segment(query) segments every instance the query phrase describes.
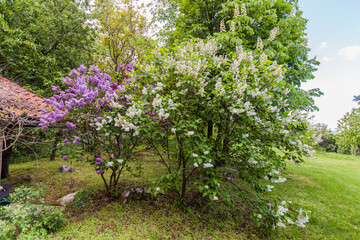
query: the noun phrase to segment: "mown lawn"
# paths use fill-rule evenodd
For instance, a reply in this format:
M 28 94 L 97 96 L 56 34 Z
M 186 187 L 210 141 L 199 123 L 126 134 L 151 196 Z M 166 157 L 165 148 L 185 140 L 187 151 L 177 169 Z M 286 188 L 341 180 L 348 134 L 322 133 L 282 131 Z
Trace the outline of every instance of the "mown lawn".
M 293 164 L 288 164 L 289 175 L 287 177 L 288 180 L 283 184 L 279 184 L 274 193 L 285 200 L 292 200 L 312 211 L 312 217 L 306 228 L 306 235 L 296 236 L 296 231 L 287 229 L 284 231 L 283 238 L 290 235 L 294 239 L 360 239 L 360 157 L 342 155 L 333 153 L 316 153 L 316 159 L 309 159 L 301 166 L 297 166 Z
M 146 196 L 134 199 L 123 205 L 120 200 L 113 200 L 103 196 L 101 180 L 87 163 L 73 162 L 77 172 L 61 174 L 57 172 L 57 168 L 67 162 L 61 161 L 50 162 L 43 160 L 37 168 L 36 162 L 30 162 L 10 165 L 11 177 L 5 181 L 9 183 L 32 185 L 40 181 L 46 188 L 46 199 L 49 204 L 58 204 L 57 200 L 67 194 L 82 188 L 86 189 L 93 195 L 93 199 L 88 201 L 89 205 L 81 207 L 70 207 L 65 211 L 69 219 L 67 224 L 61 230 L 50 236 L 51 239 L 258 239 L 259 237 L 267 239 L 360 239 L 359 229 L 360 225 L 360 158 L 335 154 L 317 153 L 315 159 L 309 159 L 301 166 L 288 163 L 289 172 L 285 183 L 277 184 L 272 194 L 282 200 L 291 200 L 312 211 L 311 219 L 306 228 L 290 227 L 279 230 L 271 235 L 263 236 L 261 229 L 257 228 L 249 218 L 249 209 L 245 204 L 237 206 L 233 211 L 222 204 L 215 204 L 208 206 L 192 206 L 185 212 L 175 207 L 172 200 L 171 194 L 157 198 Z M 137 178 L 128 173 L 124 175 L 123 187 L 126 188 L 150 185 L 149 178 L 157 176 L 162 169 L 155 163 L 152 155 L 144 153 L 144 172 L 142 178 Z M 30 175 L 34 178 L 30 183 L 22 182 L 20 175 Z

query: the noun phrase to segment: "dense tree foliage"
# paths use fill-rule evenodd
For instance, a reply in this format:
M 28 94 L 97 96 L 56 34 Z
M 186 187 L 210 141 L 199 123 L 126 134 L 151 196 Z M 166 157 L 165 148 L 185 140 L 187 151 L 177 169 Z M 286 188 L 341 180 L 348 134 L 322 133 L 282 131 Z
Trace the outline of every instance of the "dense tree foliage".
M 316 138 L 314 130 L 310 129 L 305 116 L 287 104 L 286 95 L 290 93 L 291 85 L 284 80 L 283 68 L 268 59 L 266 55 L 244 50 L 240 45 L 233 54 L 217 56 L 222 50 L 222 46 L 214 41 L 192 41 L 170 50 L 166 48 L 155 52 L 148 64 L 143 67 L 143 80 L 150 86 L 156 86 L 156 89 L 148 88 L 143 91 L 144 96 L 141 103 L 146 105 L 147 114 L 150 118 L 146 138 L 156 151 L 169 172 L 155 182 L 158 191 L 165 192 L 170 189 L 179 193 L 180 199 L 184 199 L 188 191 L 198 191 L 214 200 L 220 199 L 231 201 L 224 193 L 227 185 L 238 189 L 239 194 L 248 194 L 244 189 L 248 187 L 258 192 L 271 191 L 270 181 L 277 184 L 286 180 L 281 174 L 285 169 L 285 160 L 291 160 L 300 165 L 303 157 L 312 154 L 311 146 Z M 281 225 L 282 217 L 271 211 L 285 206 L 280 204 L 270 209 L 265 205 L 256 205 L 266 221 Z M 207 127 L 210 121 L 213 128 Z M 265 177 L 269 182 L 262 181 Z
M 339 144 L 344 146 L 349 145 L 351 145 L 355 150 L 355 154 L 357 151 L 357 149 L 360 153 L 360 108 L 353 108 L 351 112 L 347 112 L 339 121 L 338 119 L 338 129 L 341 133 L 339 136 L 338 140 Z
M 296 87 L 289 96 L 290 102 L 288 103 L 304 109 L 309 110 L 317 109 L 311 96 L 317 96 L 321 95 L 320 91 L 316 89 L 306 92 L 300 89 L 301 83 L 314 78 L 313 73 L 319 63 L 314 59 L 309 59 L 308 54 L 310 49 L 307 45 L 306 32 L 305 34 L 307 20 L 302 17 L 302 12 L 298 10 L 297 0 L 266 0 L 262 1 L 248 0 L 243 1 L 237 0 L 232 1 L 218 0 L 198 0 L 194 1 L 186 0 L 158 0 L 158 4 L 154 10 L 156 19 L 165 23 L 166 29 L 162 34 L 165 38 L 167 43 L 171 45 L 175 45 L 180 41 L 185 41 L 190 38 L 199 38 L 203 39 L 212 36 L 216 36 L 222 44 L 227 46 L 226 52 L 234 52 L 237 45 L 242 45 L 244 49 L 255 50 L 260 47 L 264 48 L 264 53 L 268 55 L 269 59 L 283 65 L 286 70 L 285 77 L 286 81 Z
M 144 55 L 149 48 L 151 43 L 150 38 L 145 35 L 149 29 L 150 25 L 144 15 L 144 5 L 138 5 L 132 0 L 99 0 L 95 2 L 95 10 L 99 27 L 100 46 L 98 47 L 101 49 L 100 54 L 96 57 L 102 69 L 116 72 L 119 70 L 118 66 L 119 64 L 124 66 L 135 61 L 139 61 Z
M 343 135 L 345 135 L 341 132 L 340 132 L 335 135 L 336 143 L 337 147 L 338 145 L 337 152 L 338 153 L 343 154 L 350 155 L 355 153 L 355 150 L 353 146 L 348 144 L 345 144 L 343 140 Z
M 321 139 L 319 143 L 318 144 L 318 148 L 326 152 L 337 152 L 338 146 L 336 142 L 336 138 L 335 134 L 330 130 L 326 124 L 316 124 L 316 131 L 321 135 Z
M 66 137 L 61 144 L 81 146 L 83 158 L 93 166 L 95 171 L 103 180 L 108 193 L 117 193 L 119 180 L 123 170 L 140 170 L 135 152 L 143 142 L 150 145 L 164 167 L 160 177 L 154 180 L 152 190 L 154 194 L 177 193 L 179 202 L 184 206 L 190 192 L 197 192 L 212 201 L 236 202 L 226 193 L 229 188 L 235 188 L 239 194 L 255 207 L 256 211 L 253 215 L 257 222 L 272 228 L 293 224 L 303 227 L 309 219 L 307 210 L 295 208 L 290 201 L 273 200 L 269 203 L 260 198 L 258 193 L 271 192 L 274 187 L 272 183 L 285 182 L 286 161 L 290 160 L 298 164 L 313 153 L 312 145 L 319 140 L 319 136 L 309 123 L 305 110 L 316 109 L 312 97 L 320 94 L 317 89 L 307 92 L 300 89 L 301 83 L 312 78 L 318 61 L 308 58 L 309 49 L 306 44 L 305 34 L 306 20 L 302 17 L 295 0 L 238 0 L 230 1 L 218 0 L 159 0 L 154 12 L 157 19 L 165 22 L 166 31 L 161 32 L 163 45 L 147 53 L 150 41 L 145 35 L 149 26 L 139 7 L 131 0 L 95 0 L 96 20 L 91 24 L 85 7 L 87 3 L 68 0 L 43 2 L 32 0 L 24 5 L 31 10 L 22 12 L 22 26 L 17 20 L 23 5 L 14 1 L 0 3 L 5 12 L 0 21 L 4 25 L 2 47 L 14 40 L 25 46 L 24 53 L 18 54 L 17 45 L 13 44 L 6 54 L 0 55 L 4 64 L 4 74 L 23 74 L 24 83 L 42 85 L 50 82 L 79 61 L 86 63 L 91 55 L 105 71 L 94 65 L 88 68 L 83 65 L 71 71 L 58 86 L 52 86 L 53 96 L 46 100 L 49 106 L 41 120 L 42 129 L 54 126 L 66 129 Z M 98 53 L 91 52 L 91 32 L 96 30 L 87 25 L 97 26 Z M 22 57 L 15 65 L 13 59 L 18 55 Z M 41 81 L 34 81 L 37 76 Z
M 43 85 L 49 86 L 56 80 L 70 71 L 73 67 L 78 66 L 82 63 L 89 63 L 92 59 L 94 39 L 93 39 L 94 29 L 89 26 L 90 21 L 89 6 L 88 1 L 58 0 L 45 1 L 41 0 L 0 0 L 0 74 L 11 79 L 20 80 L 22 84 L 41 94 L 44 90 Z

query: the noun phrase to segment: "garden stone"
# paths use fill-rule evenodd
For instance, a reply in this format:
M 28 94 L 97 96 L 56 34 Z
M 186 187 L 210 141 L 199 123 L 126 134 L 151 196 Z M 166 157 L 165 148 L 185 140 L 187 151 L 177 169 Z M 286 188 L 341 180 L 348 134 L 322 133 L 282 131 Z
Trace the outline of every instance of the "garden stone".
M 69 172 L 74 172 L 75 170 L 73 166 L 69 166 L 63 165 L 61 166 L 60 166 L 58 170 L 60 173 Z
M 17 177 L 18 180 L 22 182 L 29 182 L 34 179 L 33 178 L 31 175 L 30 175 L 21 175 Z
M 74 200 L 74 198 L 77 193 L 78 192 L 74 192 L 74 193 L 69 194 L 65 196 L 61 199 L 60 198 L 60 202 L 61 206 L 66 206 L 68 204 L 73 202 Z
M 131 188 L 123 192 L 123 194 L 121 196 L 121 200 L 123 204 L 127 203 L 130 197 L 134 197 L 140 195 L 147 194 L 151 194 L 151 191 L 147 190 L 147 188 L 145 187 L 139 187 L 137 188 Z

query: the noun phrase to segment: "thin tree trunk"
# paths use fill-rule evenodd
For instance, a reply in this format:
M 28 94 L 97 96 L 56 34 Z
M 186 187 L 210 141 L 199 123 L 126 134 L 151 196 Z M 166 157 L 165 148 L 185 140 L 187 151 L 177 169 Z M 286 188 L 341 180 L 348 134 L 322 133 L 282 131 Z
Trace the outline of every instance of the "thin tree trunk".
M 184 201 L 185 201 L 186 187 L 186 181 L 187 183 L 186 174 L 186 166 L 185 159 L 183 159 L 183 163 L 182 176 L 182 181 L 181 196 L 181 200 Z
M 10 177 L 9 171 L 9 167 L 12 150 L 12 147 L 11 147 L 6 150 L 2 152 L 2 162 L 1 173 L 1 177 L 2 179 Z M 10 145 L 10 141 L 7 141 L 7 145 L 6 145 L 7 147 L 9 143 Z
M 51 153 L 50 160 L 51 161 L 55 161 L 56 153 L 57 150 L 57 146 L 60 140 L 61 134 L 60 130 L 59 132 L 58 130 L 55 134 L 55 138 L 53 146 L 53 149 Z
M 53 145 L 52 153 L 50 159 L 50 161 L 54 161 L 56 156 L 57 148 L 57 146 L 60 140 L 61 132 L 59 131 L 57 131 L 55 135 L 55 139 Z
M 210 119 L 208 122 L 207 134 L 207 138 L 211 139 L 210 138 L 212 137 L 213 133 L 213 123 Z

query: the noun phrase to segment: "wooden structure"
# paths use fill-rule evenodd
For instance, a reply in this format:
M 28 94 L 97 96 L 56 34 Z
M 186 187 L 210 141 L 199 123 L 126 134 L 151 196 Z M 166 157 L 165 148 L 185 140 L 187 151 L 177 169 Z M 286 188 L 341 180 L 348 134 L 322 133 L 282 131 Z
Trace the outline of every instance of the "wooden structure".
M 42 116 L 41 109 L 46 109 L 47 105 L 43 99 L 35 94 L 21 87 L 17 84 L 5 78 L 0 76 L 0 180 L 3 178 L 8 177 L 9 156 L 3 159 L 3 154 L 7 151 L 11 152 L 11 147 L 24 133 L 24 127 L 38 127 L 40 117 Z

